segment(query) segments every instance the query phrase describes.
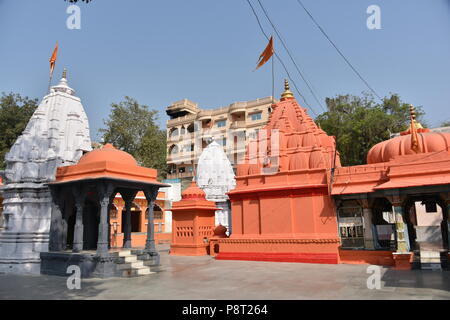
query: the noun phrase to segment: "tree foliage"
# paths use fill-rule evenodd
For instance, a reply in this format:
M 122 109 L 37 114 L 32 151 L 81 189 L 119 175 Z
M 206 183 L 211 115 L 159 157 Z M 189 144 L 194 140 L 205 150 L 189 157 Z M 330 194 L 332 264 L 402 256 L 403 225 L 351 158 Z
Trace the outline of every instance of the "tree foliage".
M 348 95 L 340 95 L 334 98 L 327 98 L 326 101 L 328 111 L 318 116 L 316 121 L 327 134 L 335 136 L 337 143 L 337 148 L 340 153 L 342 165 L 347 166 L 365 164 L 368 151 L 374 145 L 390 138 L 390 134 L 406 130 L 410 122 L 410 115 L 409 108 L 410 104 L 403 102 L 397 94 L 393 94 L 383 99 L 383 103 L 376 103 L 371 95 L 358 96 Z M 422 118 L 424 113 L 420 107 L 416 107 L 417 120 L 425 125 Z
M 24 130 L 30 118 L 36 109 L 38 104 L 38 99 L 31 99 L 27 97 L 23 97 L 19 94 L 11 93 L 7 94 L 3 93 L 0 99 L 0 169 L 5 169 L 6 165 L 4 159 L 5 155 L 10 149 L 18 137 Z
M 110 143 L 120 149 L 133 155 L 140 165 L 157 169 L 160 178 L 164 178 L 167 172 L 166 159 L 166 136 L 165 131 L 160 129 L 156 123 L 157 117 L 157 110 L 150 110 L 148 106 L 139 104 L 135 99 L 126 96 L 124 101 L 111 104 L 111 111 L 108 119 L 104 121 L 105 128 L 98 130 L 102 135 L 103 143 Z

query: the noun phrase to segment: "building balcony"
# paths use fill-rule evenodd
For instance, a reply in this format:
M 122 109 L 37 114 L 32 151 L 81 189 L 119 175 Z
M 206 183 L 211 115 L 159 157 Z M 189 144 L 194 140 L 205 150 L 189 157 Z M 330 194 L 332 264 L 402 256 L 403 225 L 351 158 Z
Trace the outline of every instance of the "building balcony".
M 182 124 L 190 123 L 196 120 L 197 115 L 195 114 L 191 114 L 187 115 L 175 118 L 176 119 L 171 119 L 167 121 L 167 126 L 168 128 L 174 126 Z
M 233 129 L 245 129 L 247 126 L 246 121 L 235 121 L 231 123 L 230 128 Z

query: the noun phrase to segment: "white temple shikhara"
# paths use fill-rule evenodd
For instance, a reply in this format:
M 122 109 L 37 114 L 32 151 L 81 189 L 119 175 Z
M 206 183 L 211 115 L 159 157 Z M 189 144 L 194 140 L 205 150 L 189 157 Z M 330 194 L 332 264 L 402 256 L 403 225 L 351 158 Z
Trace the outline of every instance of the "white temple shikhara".
M 216 205 L 222 210 L 217 210 L 215 216 L 215 224 L 218 225 L 220 224 L 227 227 L 229 233 L 231 233 L 231 211 L 226 193 L 235 188 L 236 184 L 235 177 L 232 166 L 221 145 L 220 146 L 214 139 L 203 151 L 199 158 L 197 169 L 197 185 L 205 192 L 207 200 L 216 202 Z
M 50 222 L 52 206 L 51 197 L 49 189 L 45 184 L 54 180 L 57 167 L 75 164 L 84 153 L 91 150 L 91 144 L 88 120 L 79 98 L 74 95 L 75 91 L 67 85 L 66 69 L 58 85 L 52 87 L 49 94 L 45 96 L 32 116 L 24 130 L 5 157 L 6 165 L 4 184 L 1 188 L 4 199 L 4 229 L 0 234 L 0 272 L 39 272 L 40 264 L 40 252 L 48 251 Z

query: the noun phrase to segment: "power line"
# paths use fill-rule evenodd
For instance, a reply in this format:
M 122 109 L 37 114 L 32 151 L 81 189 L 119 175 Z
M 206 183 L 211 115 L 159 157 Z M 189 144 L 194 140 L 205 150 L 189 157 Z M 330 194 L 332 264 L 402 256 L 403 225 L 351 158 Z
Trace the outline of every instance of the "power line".
M 337 46 L 330 38 L 324 30 L 315 19 L 312 15 L 303 4 L 300 0 L 297 0 L 298 3 L 304 10 L 314 23 L 319 29 L 326 38 L 329 41 L 339 54 L 349 66 L 355 73 L 364 83 L 375 96 L 381 101 L 383 101 L 382 99 L 377 93 L 370 85 L 350 62 L 340 50 Z
M 284 63 L 275 50 L 274 49 L 274 54 L 283 67 L 291 83 L 293 84 L 296 91 L 299 96 L 301 97 L 305 104 L 311 111 L 317 117 L 317 113 L 312 108 L 309 104 L 306 99 L 300 92 L 295 82 L 292 78 L 287 68 Z M 263 34 L 268 41 L 270 39 L 269 38 L 265 31 L 253 6 L 250 1 L 251 0 L 246 0 L 250 7 L 256 19 L 260 29 Z
M 316 101 L 320 106 L 324 112 L 326 111 L 323 106 L 319 99 L 317 97 L 307 80 L 305 76 L 304 76 L 295 60 L 291 54 L 282 36 L 270 18 L 267 12 L 267 11 L 262 4 L 260 0 L 257 0 L 264 14 L 268 20 L 274 30 L 287 53 L 299 74 L 307 86 L 312 95 Z

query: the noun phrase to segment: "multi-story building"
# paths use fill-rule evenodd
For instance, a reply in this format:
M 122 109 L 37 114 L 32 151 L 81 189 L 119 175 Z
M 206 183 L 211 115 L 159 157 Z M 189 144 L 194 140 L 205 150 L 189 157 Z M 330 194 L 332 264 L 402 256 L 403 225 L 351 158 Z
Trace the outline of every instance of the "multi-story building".
M 254 100 L 234 103 L 228 106 L 214 109 L 200 109 L 197 104 L 187 99 L 175 102 L 165 109 L 170 118 L 167 122 L 167 161 L 169 168 L 168 179 L 181 179 L 182 186 L 186 186 L 186 181 L 190 181 L 194 175 L 195 166 L 202 151 L 208 144 L 211 138 L 222 145 L 234 169 L 244 154 L 246 141 L 256 135 L 259 129 L 263 127 L 267 122 L 271 111 L 272 97 L 267 97 Z

